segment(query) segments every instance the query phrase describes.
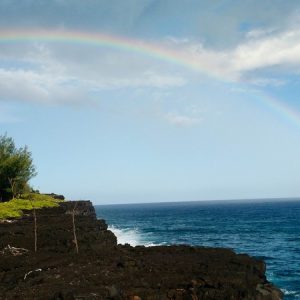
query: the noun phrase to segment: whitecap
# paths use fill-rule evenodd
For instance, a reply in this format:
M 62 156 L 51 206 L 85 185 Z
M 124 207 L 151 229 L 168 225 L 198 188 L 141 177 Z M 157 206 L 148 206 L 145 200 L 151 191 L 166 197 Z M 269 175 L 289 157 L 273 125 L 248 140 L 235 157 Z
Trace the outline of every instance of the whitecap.
M 137 228 L 122 228 L 122 229 L 112 225 L 113 226 L 108 226 L 108 230 L 110 230 L 114 233 L 117 238 L 117 240 L 118 244 L 122 244 L 122 245 L 126 244 L 130 244 L 131 246 L 135 246 L 142 245 L 147 247 L 154 246 L 162 245 L 166 243 L 163 243 L 157 244 L 152 241 L 148 241 L 144 239 L 142 234 L 141 234 Z
M 141 238 L 139 233 L 137 229 L 133 229 L 129 228 L 121 229 L 114 226 L 109 226 L 108 229 L 112 231 L 115 235 L 117 238 L 118 245 L 119 244 L 129 244 L 132 246 L 142 245 L 141 244 Z
M 289 295 L 298 296 L 296 297 L 300 299 L 300 294 L 296 291 L 289 290 L 285 289 L 280 289 L 283 291 L 284 295 Z

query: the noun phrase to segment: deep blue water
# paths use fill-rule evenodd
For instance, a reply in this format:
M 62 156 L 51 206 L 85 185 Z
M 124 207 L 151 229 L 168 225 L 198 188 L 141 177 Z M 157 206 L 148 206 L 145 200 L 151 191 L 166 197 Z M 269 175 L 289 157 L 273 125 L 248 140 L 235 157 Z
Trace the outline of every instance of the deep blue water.
M 205 202 L 191 202 L 148 204 L 110 205 L 96 206 L 97 216 L 106 220 L 111 230 L 117 235 L 119 243 L 129 243 L 133 245 L 141 244 L 145 245 L 174 244 L 187 244 L 218 247 L 229 247 L 240 253 L 246 253 L 264 259 L 267 265 L 267 279 L 282 289 L 285 294 L 285 299 L 300 299 L 300 201 L 290 201 L 286 200 L 273 202 L 264 201 L 242 202 L 231 201 Z

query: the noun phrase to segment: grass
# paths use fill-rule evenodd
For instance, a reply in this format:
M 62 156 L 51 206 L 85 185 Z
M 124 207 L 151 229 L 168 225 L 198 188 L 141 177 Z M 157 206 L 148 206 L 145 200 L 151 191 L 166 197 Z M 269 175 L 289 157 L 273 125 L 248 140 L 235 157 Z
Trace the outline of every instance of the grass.
M 20 217 L 23 215 L 23 210 L 28 210 L 39 209 L 47 207 L 54 207 L 58 206 L 59 202 L 63 201 L 52 198 L 51 196 L 31 193 L 32 194 L 28 194 L 22 195 L 22 197 L 17 199 L 13 199 L 7 202 L 0 203 L 0 219 L 6 219 Z

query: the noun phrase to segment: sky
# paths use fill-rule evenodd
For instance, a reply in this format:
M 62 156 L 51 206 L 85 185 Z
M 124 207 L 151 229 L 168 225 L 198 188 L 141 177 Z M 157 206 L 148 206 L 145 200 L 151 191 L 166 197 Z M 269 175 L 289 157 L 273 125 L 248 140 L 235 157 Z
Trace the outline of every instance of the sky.
M 300 2 L 292 0 L 245 0 L 241 1 L 223 0 L 84 0 L 0 0 L 0 134 L 11 136 L 18 147 L 27 145 L 31 152 L 38 174 L 30 184 L 42 192 L 63 194 L 69 199 L 90 199 L 94 204 L 269 198 L 300 196 L 300 9 Z

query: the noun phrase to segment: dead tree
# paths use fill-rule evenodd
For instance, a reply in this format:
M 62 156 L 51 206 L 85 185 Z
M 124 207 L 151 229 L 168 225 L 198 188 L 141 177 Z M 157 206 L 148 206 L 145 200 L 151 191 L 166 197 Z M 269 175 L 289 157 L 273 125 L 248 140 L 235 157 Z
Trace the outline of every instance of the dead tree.
M 77 238 L 76 231 L 75 216 L 75 213 L 78 202 L 75 202 L 75 204 L 72 212 L 72 216 L 73 232 L 73 239 L 75 246 L 77 255 L 79 252 L 78 242 Z
M 37 252 L 37 221 L 36 210 L 32 200 L 30 200 L 31 205 L 33 209 L 34 226 L 34 251 Z
M 34 207 L 33 211 L 34 221 L 34 251 L 37 252 L 37 219 L 36 214 L 36 210 Z

